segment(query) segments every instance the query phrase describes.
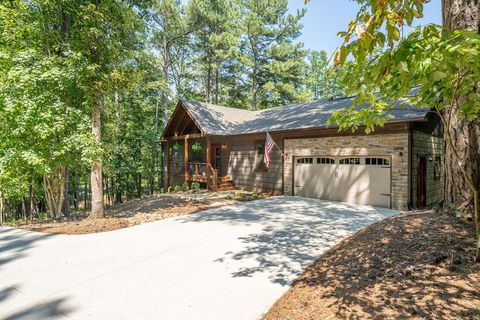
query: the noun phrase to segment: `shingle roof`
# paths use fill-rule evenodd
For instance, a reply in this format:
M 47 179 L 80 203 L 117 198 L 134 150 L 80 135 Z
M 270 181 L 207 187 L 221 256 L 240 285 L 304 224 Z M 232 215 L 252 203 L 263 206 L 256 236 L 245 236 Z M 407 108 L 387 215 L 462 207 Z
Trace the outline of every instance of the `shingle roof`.
M 353 98 L 343 98 L 334 100 L 326 99 L 305 103 L 293 104 L 285 106 L 255 111 L 219 106 L 206 103 L 187 101 L 182 101 L 183 105 L 191 115 L 204 133 L 210 135 L 239 135 L 243 134 L 264 132 L 268 130 L 272 132 L 304 129 L 327 128 L 327 121 L 334 112 L 350 106 L 353 102 Z M 401 105 L 402 101 L 397 101 L 393 104 L 393 108 L 385 113 L 393 117 L 387 122 L 397 122 L 420 121 L 425 120 L 428 110 L 419 108 L 408 104 Z M 367 105 L 359 107 L 364 109 Z

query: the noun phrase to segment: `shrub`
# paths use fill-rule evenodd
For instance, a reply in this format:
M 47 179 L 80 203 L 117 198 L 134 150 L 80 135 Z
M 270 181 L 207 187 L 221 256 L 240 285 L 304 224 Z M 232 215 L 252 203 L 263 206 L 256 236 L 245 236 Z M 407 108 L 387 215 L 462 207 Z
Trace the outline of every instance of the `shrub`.
M 191 187 L 191 189 L 195 192 L 199 190 L 200 190 L 200 184 L 197 182 L 192 182 Z
M 186 183 L 183 183 L 181 188 L 183 189 L 181 190 L 185 192 L 189 190 L 189 187 L 188 183 L 184 182 Z
M 176 192 L 180 192 L 182 189 L 180 185 L 175 185 L 174 190 Z
M 168 194 L 169 193 L 173 192 L 173 187 L 171 186 L 169 186 L 167 190 Z
M 162 187 L 160 190 L 160 193 L 165 193 L 165 188 Z

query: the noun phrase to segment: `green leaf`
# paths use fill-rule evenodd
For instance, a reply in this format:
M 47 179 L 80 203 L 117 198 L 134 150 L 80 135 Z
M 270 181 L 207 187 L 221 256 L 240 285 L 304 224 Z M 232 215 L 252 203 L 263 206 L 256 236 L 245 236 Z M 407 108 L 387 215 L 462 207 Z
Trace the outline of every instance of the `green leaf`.
M 434 71 L 431 76 L 434 81 L 439 81 L 445 78 L 446 76 L 447 75 L 443 72 L 439 71 Z

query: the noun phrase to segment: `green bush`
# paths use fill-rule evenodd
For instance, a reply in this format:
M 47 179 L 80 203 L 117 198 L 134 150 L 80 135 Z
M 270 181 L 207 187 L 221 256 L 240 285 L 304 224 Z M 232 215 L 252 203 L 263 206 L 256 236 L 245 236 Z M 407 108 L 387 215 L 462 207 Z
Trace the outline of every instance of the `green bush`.
M 191 187 L 191 189 L 195 192 L 200 190 L 200 184 L 197 182 L 192 182 Z
M 175 185 L 174 190 L 176 192 L 180 192 L 182 189 L 180 185 Z
M 169 193 L 173 192 L 173 187 L 171 186 L 169 186 L 167 190 L 168 194 Z
M 185 192 L 189 190 L 189 187 L 188 183 L 184 182 L 186 183 L 183 183 L 181 188 L 183 189 L 181 190 Z
M 162 187 L 160 190 L 160 193 L 165 193 L 165 188 Z

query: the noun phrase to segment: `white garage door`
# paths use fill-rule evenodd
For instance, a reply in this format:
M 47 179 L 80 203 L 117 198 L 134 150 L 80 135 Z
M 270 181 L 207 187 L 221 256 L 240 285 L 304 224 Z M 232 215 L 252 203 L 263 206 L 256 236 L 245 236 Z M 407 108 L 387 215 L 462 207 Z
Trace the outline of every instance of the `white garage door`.
M 294 167 L 294 194 L 299 196 L 312 197 L 329 200 L 346 202 L 383 207 L 391 207 L 390 199 L 391 177 L 390 157 L 386 156 L 370 156 L 366 157 L 362 156 L 336 157 L 323 156 L 321 157 L 296 157 Z

